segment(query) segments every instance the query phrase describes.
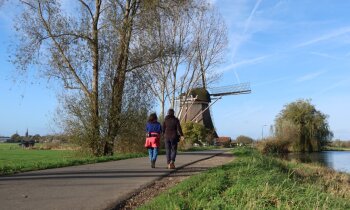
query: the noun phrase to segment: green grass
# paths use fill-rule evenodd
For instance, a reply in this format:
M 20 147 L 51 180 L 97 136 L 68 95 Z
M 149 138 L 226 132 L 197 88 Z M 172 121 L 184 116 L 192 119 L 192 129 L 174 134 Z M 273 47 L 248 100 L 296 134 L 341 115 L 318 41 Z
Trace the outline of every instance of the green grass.
M 327 173 L 327 177 L 312 167 L 295 163 L 286 162 L 275 158 L 263 156 L 252 149 L 244 148 L 234 150 L 236 158 L 233 162 L 192 177 L 179 184 L 138 209 L 250 209 L 350 209 L 350 201 L 349 176 L 345 174 L 341 174 L 339 179 L 338 173 L 332 172 Z M 307 169 L 309 171 L 305 177 L 302 171 Z
M 98 157 L 84 156 L 74 151 L 64 150 L 45 150 L 23 149 L 17 144 L 1 143 L 0 146 L 0 175 L 11 174 L 19 172 L 29 171 L 42 169 L 55 168 L 67 166 L 78 165 L 116 160 L 126 159 L 130 158 L 143 157 L 147 154 L 117 154 L 113 156 L 102 157 Z
M 209 150 L 218 149 L 221 147 L 215 146 L 205 146 L 207 147 L 202 146 L 200 147 L 192 147 L 188 149 L 184 150 L 179 149 L 179 151 L 183 152 L 187 152 L 200 151 L 204 151 Z
M 143 157 L 147 156 L 145 148 L 145 153 L 127 154 L 115 154 L 114 156 L 98 157 L 85 156 L 75 151 L 69 150 L 51 150 L 29 149 L 24 149 L 20 147 L 17 143 L 0 143 L 0 175 L 5 175 L 28 171 L 69 166 L 86 164 L 93 163 L 110 161 L 126 159 L 131 158 Z M 203 150 L 214 149 L 214 147 L 201 147 L 192 149 L 185 151 L 198 151 Z M 36 144 L 35 147 L 40 148 L 45 145 Z M 161 150 L 159 154 L 165 154 L 165 150 Z

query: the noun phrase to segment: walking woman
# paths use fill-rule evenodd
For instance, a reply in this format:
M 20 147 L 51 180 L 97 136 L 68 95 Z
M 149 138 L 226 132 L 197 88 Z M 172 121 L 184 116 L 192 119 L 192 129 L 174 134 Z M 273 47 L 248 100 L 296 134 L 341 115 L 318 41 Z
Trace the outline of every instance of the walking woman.
M 183 137 L 183 133 L 180 124 L 179 119 L 174 116 L 174 110 L 169 108 L 168 113 L 168 114 L 165 118 L 164 122 L 163 123 L 163 130 L 165 142 L 166 155 L 168 167 L 168 169 L 174 169 L 175 167 L 175 162 L 177 151 L 178 142 L 180 141 L 180 136 Z
M 160 135 L 162 132 L 162 128 L 160 124 L 157 120 L 157 116 L 156 113 L 151 113 L 153 114 L 150 114 L 148 121 L 146 125 L 146 139 L 145 146 L 148 150 L 149 156 L 151 163 L 151 168 L 155 168 L 155 164 L 157 159 L 159 146 L 160 146 Z

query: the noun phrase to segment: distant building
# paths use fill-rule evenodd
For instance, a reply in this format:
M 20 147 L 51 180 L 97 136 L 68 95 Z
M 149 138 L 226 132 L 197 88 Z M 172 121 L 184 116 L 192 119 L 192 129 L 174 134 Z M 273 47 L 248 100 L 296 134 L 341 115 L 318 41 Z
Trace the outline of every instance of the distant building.
M 11 137 L 8 137 L 0 136 L 0 141 L 1 143 L 6 142 L 11 139 L 9 138 Z
M 231 144 L 231 137 L 217 137 L 219 138 L 215 138 L 214 143 L 215 145 L 220 146 L 230 146 Z

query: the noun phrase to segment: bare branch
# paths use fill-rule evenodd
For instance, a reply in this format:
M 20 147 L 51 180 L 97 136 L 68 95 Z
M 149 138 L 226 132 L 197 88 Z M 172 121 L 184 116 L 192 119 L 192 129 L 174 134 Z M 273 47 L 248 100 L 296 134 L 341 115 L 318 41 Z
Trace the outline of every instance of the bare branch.
M 66 56 L 63 49 L 62 48 L 56 40 L 53 34 L 52 33 L 48 23 L 43 16 L 41 4 L 42 3 L 38 2 L 38 11 L 41 19 L 44 25 L 47 32 L 52 39 L 52 40 L 64 59 L 64 60 L 68 66 L 70 71 L 73 75 L 76 81 L 78 82 L 86 96 L 91 97 L 90 94 L 90 93 L 87 88 L 83 83 L 77 74 L 76 70 L 74 68 L 71 64 L 69 60 Z
M 88 11 L 92 20 L 94 20 L 94 16 L 91 9 L 88 4 L 84 1 L 83 0 L 79 0 L 79 1 Z

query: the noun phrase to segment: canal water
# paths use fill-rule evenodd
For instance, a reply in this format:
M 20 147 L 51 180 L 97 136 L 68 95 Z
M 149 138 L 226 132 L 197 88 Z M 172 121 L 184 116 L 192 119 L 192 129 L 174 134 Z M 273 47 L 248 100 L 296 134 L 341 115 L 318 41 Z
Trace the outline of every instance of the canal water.
M 305 153 L 292 153 L 287 156 L 287 159 L 292 160 L 292 159 L 305 163 L 319 163 L 327 167 L 332 168 L 337 171 L 345 172 L 350 173 L 350 151 L 321 151 L 323 152 Z

